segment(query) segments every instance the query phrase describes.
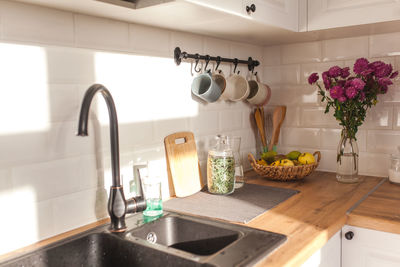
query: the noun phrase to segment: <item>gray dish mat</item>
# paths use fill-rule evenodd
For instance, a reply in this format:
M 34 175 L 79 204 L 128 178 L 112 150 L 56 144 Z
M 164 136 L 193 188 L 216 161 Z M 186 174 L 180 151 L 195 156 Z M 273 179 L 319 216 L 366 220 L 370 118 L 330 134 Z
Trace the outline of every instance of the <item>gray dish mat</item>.
M 281 188 L 251 184 L 245 184 L 242 188 L 236 189 L 232 194 L 224 196 L 211 194 L 207 192 L 200 192 L 184 198 L 177 198 L 171 199 L 163 203 L 163 207 L 167 210 L 202 216 L 221 219 L 233 222 L 247 223 L 256 217 L 296 194 L 300 192 L 292 189 Z

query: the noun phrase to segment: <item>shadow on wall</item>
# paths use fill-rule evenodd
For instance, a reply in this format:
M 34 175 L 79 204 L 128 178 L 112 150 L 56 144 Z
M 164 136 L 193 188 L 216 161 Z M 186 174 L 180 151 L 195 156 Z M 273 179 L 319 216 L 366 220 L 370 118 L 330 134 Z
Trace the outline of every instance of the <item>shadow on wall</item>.
M 0 209 L 8 216 L 14 218 L 13 222 L 4 220 L 0 224 L 0 234 L 3 240 L 10 240 L 0 244 L 0 254 L 91 222 L 106 217 L 107 193 L 104 188 L 108 188 L 111 182 L 109 146 L 108 110 L 103 100 L 92 102 L 89 137 L 83 138 L 75 136 L 77 125 L 77 117 L 84 92 L 92 83 L 102 83 L 110 90 L 116 104 L 120 128 L 121 173 L 124 177 L 124 185 L 128 182 L 132 171 L 131 167 L 133 162 L 150 161 L 156 171 L 165 172 L 163 142 L 164 136 L 177 131 L 190 130 L 190 118 L 198 116 L 198 104 L 191 99 L 190 84 L 190 64 L 182 64 L 179 68 L 175 68 L 171 59 L 102 52 L 72 48 L 44 47 L 4 43 L 0 43 L 0 89 L 1 93 L 0 140 Z M 20 229 L 17 234 L 8 229 Z

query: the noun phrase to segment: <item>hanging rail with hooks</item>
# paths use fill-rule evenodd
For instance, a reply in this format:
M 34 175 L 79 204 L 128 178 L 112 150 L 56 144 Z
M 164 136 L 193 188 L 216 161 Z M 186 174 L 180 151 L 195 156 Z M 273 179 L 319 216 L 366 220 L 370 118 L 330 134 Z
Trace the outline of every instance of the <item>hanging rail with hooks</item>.
M 222 62 L 233 63 L 235 67 L 234 72 L 236 71 L 236 68 L 238 64 L 246 64 L 248 67 L 249 71 L 253 71 L 255 67 L 259 66 L 260 65 L 259 61 L 255 60 L 250 57 L 246 60 L 240 60 L 236 58 L 225 58 L 218 56 L 216 57 L 208 55 L 199 55 L 198 53 L 194 54 L 190 54 L 186 52 L 182 52 L 180 48 L 176 47 L 174 50 L 174 59 L 176 64 L 180 66 L 182 59 L 195 59 L 196 61 L 195 71 L 198 72 L 196 69 L 198 61 L 200 60 L 204 60 L 206 61 L 206 65 L 205 69 L 206 69 L 209 62 L 210 61 L 215 61 L 217 64 L 215 69 L 218 69 L 219 64 Z

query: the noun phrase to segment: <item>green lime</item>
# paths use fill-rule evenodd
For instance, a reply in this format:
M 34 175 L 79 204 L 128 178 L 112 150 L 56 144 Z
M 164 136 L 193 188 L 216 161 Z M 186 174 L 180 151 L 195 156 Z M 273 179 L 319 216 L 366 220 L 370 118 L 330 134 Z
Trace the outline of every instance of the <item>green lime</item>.
M 288 159 L 293 160 L 297 160 L 298 158 L 301 154 L 301 152 L 297 151 L 292 151 L 290 152 L 286 155 Z
M 274 156 L 278 153 L 274 151 L 270 151 L 262 153 L 261 158 L 265 160 L 268 164 L 271 164 L 274 160 Z

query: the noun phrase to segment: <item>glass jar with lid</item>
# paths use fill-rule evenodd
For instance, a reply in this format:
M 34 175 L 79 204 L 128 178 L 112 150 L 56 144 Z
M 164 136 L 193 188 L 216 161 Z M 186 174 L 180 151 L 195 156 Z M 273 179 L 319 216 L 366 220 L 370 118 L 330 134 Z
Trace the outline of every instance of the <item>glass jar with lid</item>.
M 388 172 L 389 180 L 389 181 L 393 183 L 400 184 L 400 154 L 392 154 L 391 157 L 390 168 Z
M 213 194 L 227 195 L 233 193 L 234 189 L 235 181 L 235 164 L 234 155 L 232 149 L 228 143 L 226 136 L 217 136 L 217 143 L 213 148 L 209 150 L 208 156 L 207 167 L 207 183 L 208 191 Z

